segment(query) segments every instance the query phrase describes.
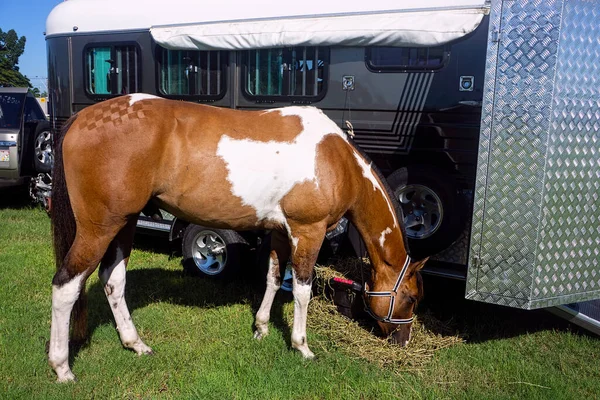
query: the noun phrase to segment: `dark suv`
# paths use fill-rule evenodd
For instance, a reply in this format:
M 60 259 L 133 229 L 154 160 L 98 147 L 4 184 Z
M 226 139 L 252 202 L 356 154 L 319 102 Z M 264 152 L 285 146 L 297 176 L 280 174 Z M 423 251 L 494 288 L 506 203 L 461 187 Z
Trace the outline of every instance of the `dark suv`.
M 39 174 L 46 174 L 50 172 L 52 164 L 51 141 L 51 131 L 49 121 L 38 102 L 27 88 L 10 88 L 0 88 L 0 187 L 20 185 L 26 183 L 31 177 L 35 177 Z

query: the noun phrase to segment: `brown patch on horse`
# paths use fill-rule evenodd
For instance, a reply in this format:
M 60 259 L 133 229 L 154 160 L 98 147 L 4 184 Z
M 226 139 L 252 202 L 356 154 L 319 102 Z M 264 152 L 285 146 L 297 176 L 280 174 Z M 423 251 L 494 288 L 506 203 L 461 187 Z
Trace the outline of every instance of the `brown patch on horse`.
M 247 139 L 259 142 L 271 142 L 290 143 L 294 141 L 303 129 L 302 123 L 300 117 L 293 115 L 283 116 L 277 111 L 243 111 L 226 108 L 216 108 L 212 107 L 208 110 L 199 110 L 196 104 L 184 104 L 190 108 L 181 110 L 185 112 L 196 113 L 200 111 L 205 115 L 210 110 L 210 115 L 206 121 L 214 131 L 236 140 L 242 140 Z

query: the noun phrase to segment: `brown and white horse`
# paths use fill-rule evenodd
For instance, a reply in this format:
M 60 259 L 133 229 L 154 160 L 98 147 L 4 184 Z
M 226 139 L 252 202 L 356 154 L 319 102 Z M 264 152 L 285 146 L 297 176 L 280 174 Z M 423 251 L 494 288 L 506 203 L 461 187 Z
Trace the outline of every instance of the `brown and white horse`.
M 273 231 L 267 288 L 256 318 L 256 339 L 267 335 L 271 305 L 281 282 L 280 267 L 291 257 L 293 268 L 294 317 L 291 344 L 307 358 L 315 357 L 307 345 L 306 322 L 313 269 L 324 236 L 345 215 L 354 223 L 364 240 L 373 266 L 370 278 L 371 290 L 365 292 L 367 306 L 386 335 L 398 328 L 394 335 L 397 342 L 405 345 L 409 339 L 414 305 L 420 295 L 418 271 L 424 262 L 412 262 L 407 254 L 403 233 L 385 183 L 334 122 L 314 107 L 292 107 L 262 111 L 240 111 L 169 100 L 143 94 L 134 94 L 113 99 L 88 107 L 70 119 L 57 140 L 52 199 L 52 218 L 57 271 L 53 279 L 51 334 L 48 360 L 61 382 L 75 379 L 68 364 L 69 317 L 73 310 L 73 339 L 84 340 L 86 333 L 85 281 L 100 263 L 99 273 L 123 345 L 141 355 L 153 352 L 139 337 L 125 302 L 125 270 L 131 251 L 137 215 L 150 202 L 187 221 L 206 226 L 239 230 L 264 229 Z

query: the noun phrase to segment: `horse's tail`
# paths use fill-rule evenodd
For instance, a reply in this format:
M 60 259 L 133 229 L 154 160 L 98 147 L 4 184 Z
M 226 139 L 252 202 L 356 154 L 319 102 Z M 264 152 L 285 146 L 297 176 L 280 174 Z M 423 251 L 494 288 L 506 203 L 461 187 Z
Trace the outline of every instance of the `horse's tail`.
M 77 118 L 77 113 L 67 121 L 59 132 L 54 132 L 54 164 L 52 178 L 51 211 L 50 212 L 52 227 L 54 252 L 57 272 L 61 268 L 66 257 L 75 239 L 76 231 L 76 224 L 67 189 L 64 171 L 63 154 L 62 144 L 66 133 Z M 86 334 L 87 316 L 87 298 L 84 285 L 81 290 L 80 295 L 73 308 L 73 337 L 80 339 L 84 338 Z

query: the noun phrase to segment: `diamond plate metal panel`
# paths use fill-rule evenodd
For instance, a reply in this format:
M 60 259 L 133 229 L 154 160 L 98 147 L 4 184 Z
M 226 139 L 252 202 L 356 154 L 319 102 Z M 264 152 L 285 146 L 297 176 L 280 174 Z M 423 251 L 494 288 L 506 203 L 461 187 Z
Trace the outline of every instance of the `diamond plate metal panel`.
M 573 301 L 578 301 L 600 296 L 600 275 L 598 261 L 600 242 L 600 208 L 598 198 L 600 191 L 599 111 L 600 97 L 598 62 L 600 58 L 597 41 L 600 19 L 594 2 L 582 0 L 560 0 L 530 1 L 493 1 L 491 14 L 477 181 L 471 238 L 471 261 L 467 281 L 467 298 L 523 308 L 543 307 Z
M 538 306 L 556 304 L 556 300 L 568 295 L 579 295 L 576 301 L 600 296 L 600 86 L 600 47 L 597 40 L 600 35 L 600 12 L 597 2 L 585 1 L 565 1 L 561 28 L 560 49 L 556 73 L 552 115 L 544 180 L 543 205 L 536 258 L 536 267 L 531 296 Z

